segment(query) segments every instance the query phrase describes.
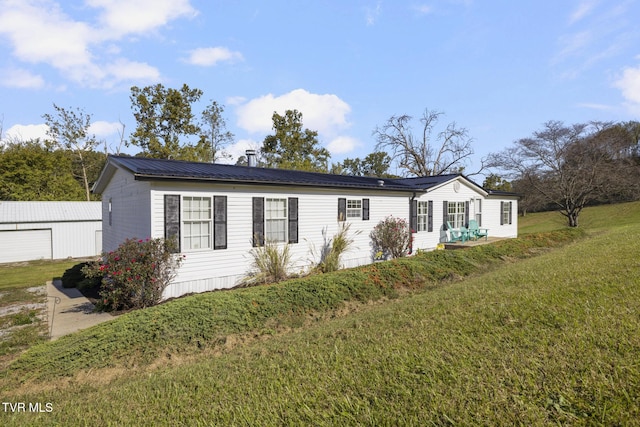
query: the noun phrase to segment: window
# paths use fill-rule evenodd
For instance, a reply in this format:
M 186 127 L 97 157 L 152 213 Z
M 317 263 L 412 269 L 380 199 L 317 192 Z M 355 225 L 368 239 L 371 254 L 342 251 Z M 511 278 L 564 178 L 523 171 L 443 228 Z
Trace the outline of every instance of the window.
M 346 218 L 362 218 L 362 200 L 358 199 L 348 199 L 346 207 Z
M 287 242 L 287 199 L 271 199 L 267 198 L 265 201 L 265 236 L 267 241 L 282 242 Z
M 428 231 L 428 222 L 429 216 L 428 201 L 419 201 L 417 205 L 417 232 L 424 231 Z
M 474 198 L 474 203 L 475 219 L 478 225 L 478 226 L 482 226 L 482 199 L 478 198 L 476 198 L 475 200 Z
M 370 199 L 366 198 L 360 199 L 354 199 L 338 198 L 338 221 L 344 221 L 349 218 L 353 219 L 356 218 L 360 218 L 365 221 L 370 219 Z
M 211 223 L 212 216 L 211 207 L 211 197 L 183 197 L 183 250 L 207 249 L 211 247 L 211 232 L 212 228 Z
M 108 203 L 108 222 L 109 226 L 112 226 L 112 200 L 113 199 L 109 198 Z
M 501 219 L 500 224 L 503 225 L 507 225 L 512 223 L 512 202 L 501 202 Z
M 298 198 L 278 199 L 274 198 L 268 199 L 261 197 L 252 197 L 252 218 L 253 224 L 252 245 L 255 247 L 263 246 L 266 240 L 278 242 L 298 243 Z
M 460 228 L 465 226 L 465 202 L 448 202 L 447 207 L 447 220 L 453 228 Z

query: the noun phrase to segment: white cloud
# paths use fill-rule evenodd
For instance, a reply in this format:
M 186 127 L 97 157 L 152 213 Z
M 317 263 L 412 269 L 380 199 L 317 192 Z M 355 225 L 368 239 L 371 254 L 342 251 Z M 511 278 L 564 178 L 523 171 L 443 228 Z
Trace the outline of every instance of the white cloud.
M 92 7 L 102 9 L 100 20 L 104 27 L 105 32 L 104 37 L 114 38 L 129 34 L 143 34 L 154 30 L 165 25 L 170 21 L 183 17 L 193 17 L 197 15 L 197 11 L 192 7 L 189 0 L 87 0 L 86 4 Z
M 14 141 L 27 141 L 32 140 L 39 139 L 43 140 L 47 138 L 47 134 L 48 126 L 45 124 L 38 124 L 22 125 L 18 124 L 9 128 L 5 133 L 3 140 Z
M 379 1 L 372 7 L 366 7 L 365 19 L 368 26 L 371 26 L 375 24 L 381 13 L 382 9 L 382 3 L 383 2 Z
M 362 145 L 357 139 L 351 137 L 345 136 L 339 136 L 331 141 L 327 146 L 327 149 L 333 154 L 342 154 L 350 152 L 354 150 Z
M 6 35 L 12 43 L 14 56 L 23 61 L 33 63 L 43 62 L 48 63 L 57 68 L 67 69 L 71 67 L 85 65 L 92 59 L 86 45 L 95 37 L 88 24 L 74 21 L 63 13 L 58 4 L 46 0 L 41 2 L 17 1 L 6 2 L 0 10 L 0 34 Z
M 10 69 L 0 70 L 0 82 L 1 86 L 24 89 L 37 89 L 44 86 L 44 79 L 39 75 L 33 74 L 28 70 L 16 68 L 8 68 Z
M 224 151 L 231 155 L 231 159 L 221 159 L 220 163 L 235 163 L 240 156 L 244 156 L 247 149 L 259 150 L 262 144 L 250 139 L 242 139 L 224 148 Z
M 189 56 L 185 61 L 193 65 L 204 66 L 215 66 L 218 62 L 229 61 L 231 62 L 236 61 L 242 61 L 243 57 L 241 53 L 232 51 L 223 47 L 210 47 L 206 48 L 200 48 L 189 51 Z
M 425 15 L 429 14 L 433 11 L 432 7 L 426 4 L 417 4 L 412 6 L 412 10 L 416 12 L 421 15 Z
M 640 66 L 636 67 L 628 67 L 624 69 L 621 77 L 614 84 L 615 87 L 621 90 L 623 96 L 627 101 L 627 106 L 632 113 L 636 114 L 640 114 Z
M 334 137 L 342 130 L 349 126 L 346 116 L 350 113 L 350 106 L 336 95 L 330 94 L 314 94 L 302 89 L 297 89 L 277 97 L 272 94 L 253 99 L 237 107 L 236 112 L 238 116 L 238 125 L 251 133 L 269 133 L 272 128 L 272 113 L 284 114 L 286 110 L 296 109 L 303 114 L 302 120 L 304 127 L 318 132 L 328 137 Z
M 120 57 L 122 49 L 114 42 L 126 35 L 137 34 L 147 35 L 178 18 L 195 16 L 197 12 L 187 0 L 88 0 L 84 3 L 89 6 L 81 11 L 89 16 L 84 22 L 65 13 L 60 3 L 53 0 L 3 0 L 0 9 L 0 37 L 5 38 L 10 42 L 13 56 L 24 63 L 36 64 L 45 63 L 59 71 L 64 78 L 84 86 L 95 87 L 110 87 L 125 80 L 142 80 L 146 82 L 157 82 L 160 78 L 160 72 L 152 66 Z M 75 10 L 68 6 L 68 11 Z
M 122 124 L 118 122 L 96 121 L 89 126 L 88 133 L 94 135 L 98 138 L 102 138 L 115 135 L 119 137 L 119 134 L 122 130 Z
M 569 18 L 569 25 L 573 24 L 581 20 L 591 13 L 591 12 L 595 7 L 597 5 L 597 1 L 593 0 L 586 0 L 580 2 L 576 9 L 572 12 Z
M 132 80 L 137 81 L 159 81 L 161 77 L 160 71 L 156 68 L 145 63 L 131 61 L 121 58 L 110 64 L 105 68 L 111 78 L 116 82 Z
M 579 107 L 596 110 L 599 111 L 608 111 L 613 109 L 613 107 L 609 105 L 594 103 L 580 103 L 576 105 Z

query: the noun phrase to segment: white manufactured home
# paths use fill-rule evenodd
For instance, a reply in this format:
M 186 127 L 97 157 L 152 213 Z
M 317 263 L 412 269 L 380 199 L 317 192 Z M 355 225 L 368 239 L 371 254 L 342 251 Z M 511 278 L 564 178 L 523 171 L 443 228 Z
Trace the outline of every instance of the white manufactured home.
M 369 236 L 374 226 L 387 217 L 392 216 L 408 220 L 414 233 L 413 252 L 419 249 L 431 250 L 448 239 L 446 223 L 459 228 L 474 219 L 494 237 L 517 237 L 517 194 L 487 191 L 460 174 L 418 178 L 396 179 L 336 175 L 265 168 L 116 156 L 110 156 L 93 190 L 102 195 L 103 250 L 112 251 L 127 238 L 176 238 L 185 258 L 174 281 L 165 291 L 165 299 L 189 293 L 234 287 L 247 276 L 251 267 L 251 250 L 266 239 L 289 245 L 296 270 L 303 271 L 319 261 L 313 257 L 346 221 L 350 226 L 350 235 L 355 241 L 352 249 L 342 256 L 343 267 L 349 267 L 371 263 L 375 256 Z
M 101 202 L 51 201 L 0 201 L 0 263 L 16 262 L 43 259 L 58 259 L 98 256 L 102 250 L 102 223 Z

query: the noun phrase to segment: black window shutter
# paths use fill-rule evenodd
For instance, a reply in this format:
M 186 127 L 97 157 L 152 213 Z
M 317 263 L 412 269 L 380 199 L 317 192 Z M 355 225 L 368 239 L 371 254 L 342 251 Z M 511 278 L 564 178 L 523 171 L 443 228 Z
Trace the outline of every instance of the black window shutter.
M 465 203 L 465 227 L 468 227 L 469 222 L 469 218 L 470 212 L 469 213 L 470 207 L 470 203 L 471 202 L 467 201 Z
M 411 201 L 410 199 L 410 226 L 411 232 L 417 232 L 417 203 L 418 203 L 416 199 L 412 199 Z
M 298 243 L 298 198 L 288 198 L 288 229 L 289 233 L 288 240 L 289 243 Z
M 504 225 L 504 202 L 500 202 L 500 225 Z
M 370 209 L 369 211 L 370 203 L 370 199 L 366 198 L 362 199 L 362 220 L 369 220 L 370 214 Z
M 227 196 L 214 196 L 214 249 L 227 249 Z
M 264 245 L 264 197 L 253 197 L 252 213 L 253 223 L 253 233 L 252 237 L 253 247 L 262 246 Z
M 180 230 L 180 195 L 164 195 L 164 239 L 168 241 L 174 240 L 174 246 L 171 252 L 176 253 L 180 252 L 181 247 Z
M 447 224 L 448 218 L 448 201 L 444 201 L 443 204 L 443 221 L 444 229 L 447 230 L 448 228 Z
M 428 222 L 427 227 L 428 227 L 427 231 L 429 232 L 433 232 L 433 201 L 429 200 L 431 201 L 428 201 Z
M 509 224 L 512 224 L 512 207 L 513 203 L 511 202 L 509 202 Z
M 338 221 L 345 221 L 346 219 L 346 198 L 339 198 L 338 201 Z

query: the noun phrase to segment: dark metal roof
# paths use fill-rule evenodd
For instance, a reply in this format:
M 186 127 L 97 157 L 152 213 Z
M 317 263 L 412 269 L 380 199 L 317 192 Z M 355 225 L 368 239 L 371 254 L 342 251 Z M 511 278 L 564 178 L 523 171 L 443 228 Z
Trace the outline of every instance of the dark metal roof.
M 94 186 L 94 191 L 101 192 L 109 181 L 115 167 L 120 167 L 132 173 L 137 180 L 174 180 L 267 185 L 280 185 L 303 186 L 330 188 L 344 188 L 413 192 L 424 192 L 453 180 L 462 178 L 483 192 L 488 192 L 461 174 L 455 174 L 410 178 L 380 178 L 330 174 L 290 170 L 195 162 L 123 156 L 109 156 L 108 162 L 100 177 Z
M 460 174 L 448 174 L 446 175 L 439 175 L 433 176 L 419 177 L 396 179 L 396 182 L 414 188 L 422 188 L 426 189 L 443 184 L 457 178 L 461 176 Z
M 109 161 L 130 171 L 138 180 L 156 180 L 173 179 L 177 180 L 229 182 L 255 184 L 289 185 L 342 188 L 350 188 L 403 191 L 416 191 L 412 187 L 399 183 L 394 180 L 369 177 L 350 176 L 278 169 L 182 161 L 136 157 L 110 156 Z

